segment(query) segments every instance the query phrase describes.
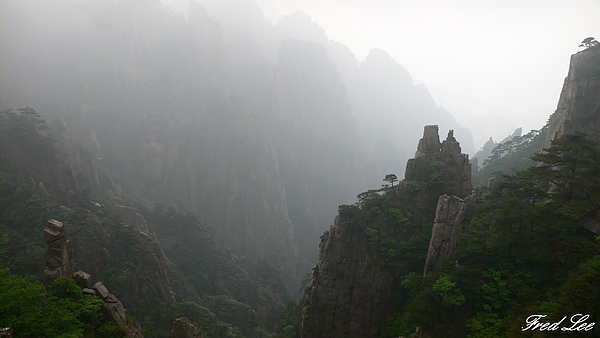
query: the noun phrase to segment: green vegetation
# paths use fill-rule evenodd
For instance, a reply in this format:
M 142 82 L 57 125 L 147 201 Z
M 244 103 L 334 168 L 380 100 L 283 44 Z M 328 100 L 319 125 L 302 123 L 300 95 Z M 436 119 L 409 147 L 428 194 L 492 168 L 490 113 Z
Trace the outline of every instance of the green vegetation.
M 506 174 L 514 174 L 515 172 L 525 170 L 535 164 L 531 157 L 541 149 L 546 135 L 547 125 L 545 127 L 539 130 L 532 130 L 523 136 L 515 137 L 511 140 L 501 143 L 494 147 L 491 154 L 487 159 L 483 159 L 483 166 L 478 172 L 473 174 L 473 186 L 486 186 L 490 178 Z
M 101 304 L 98 298 L 84 295 L 73 279 L 69 278 L 59 278 L 45 290 L 44 286 L 33 276 L 23 277 L 9 273 L 8 269 L 1 269 L 0 274 L 0 316 L 3 326 L 11 327 L 15 338 L 22 337 L 74 337 L 124 337 L 126 332 L 111 321 L 101 309 Z
M 453 256 L 442 270 L 424 277 L 407 275 L 401 285 L 410 296 L 409 300 L 397 314 L 391 317 L 384 331 L 386 337 L 410 334 L 419 326 L 435 336 L 501 337 L 508 336 L 533 336 L 533 333 L 520 331 L 527 317 L 533 314 L 546 314 L 551 322 L 577 313 L 590 314 L 590 322 L 598 322 L 600 310 L 600 244 L 597 237 L 581 227 L 581 221 L 587 217 L 596 217 L 600 206 L 600 146 L 589 140 L 582 134 L 571 134 L 554 141 L 550 149 L 531 158 L 540 164 L 512 175 L 504 175 L 476 209 L 475 214 L 459 241 Z M 596 326 L 588 335 L 599 335 L 600 327 Z
M 389 183 L 390 185 L 391 183 L 391 187 L 394 187 L 394 182 L 396 182 L 398 181 L 398 177 L 394 174 L 387 174 L 383 180 L 384 181 Z M 386 186 L 387 188 L 387 185 Z

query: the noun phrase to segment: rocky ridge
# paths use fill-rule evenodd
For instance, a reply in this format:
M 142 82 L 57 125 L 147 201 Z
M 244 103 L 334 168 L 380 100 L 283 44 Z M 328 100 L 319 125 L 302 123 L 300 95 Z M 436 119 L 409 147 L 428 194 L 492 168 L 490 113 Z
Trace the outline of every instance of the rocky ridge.
M 73 278 L 82 289 L 82 292 L 87 295 L 98 297 L 102 303 L 102 307 L 106 313 L 110 316 L 119 327 L 126 329 L 128 338 L 143 338 L 140 325 L 134 321 L 128 321 L 126 315 L 124 306 L 118 298 L 113 294 L 109 292 L 102 282 L 98 282 L 90 289 L 90 275 L 80 270 L 74 273 L 75 262 L 74 251 L 71 247 L 66 230 L 62 222 L 51 219 L 44 230 L 44 239 L 46 243 L 46 248 L 45 257 L 47 268 L 44 273 L 46 285 L 49 285 L 57 279 L 61 277 Z
M 543 149 L 549 148 L 552 141 L 559 138 L 565 134 L 579 132 L 587 134 L 589 139 L 600 143 L 600 66 L 600 46 L 593 46 L 571 56 L 568 74 L 565 79 L 556 110 L 550 117 L 546 138 L 543 145 Z M 581 223 L 582 227 L 600 236 L 600 212 L 592 217 L 586 216 Z
M 228 325 L 239 326 L 248 337 L 272 329 L 280 309 L 290 296 L 284 281 L 275 269 L 267 264 L 254 266 L 242 257 L 223 251 L 216 244 L 208 227 L 202 225 L 194 215 L 164 206 L 141 210 L 121 203 L 117 187 L 104 170 L 87 170 L 96 164 L 87 157 L 92 155 L 80 146 L 78 141 L 62 123 L 53 124 L 47 129 L 40 129 L 46 123 L 38 117 L 35 121 L 16 109 L 0 113 L 0 147 L 3 157 L 0 179 L 3 206 L 14 212 L 2 214 L 2 235 L 6 229 L 8 240 L 7 261 L 11 270 L 21 274 L 38 274 L 45 269 L 47 283 L 61 276 L 74 276 L 73 257 L 92 276 L 102 281 L 130 312 L 133 317 L 143 320 L 145 329 L 150 324 L 150 332 L 162 336 L 168 333 L 180 301 L 194 306 L 203 310 L 186 314 L 190 320 L 203 323 L 202 329 L 221 333 L 226 336 Z M 65 222 L 51 221 L 44 231 L 48 246 L 46 257 L 49 267 L 39 260 L 47 245 L 39 236 L 29 241 L 30 234 L 43 231 L 47 218 L 58 218 Z M 86 273 L 81 272 L 80 285 L 91 294 L 96 294 Z M 234 315 L 219 312 L 226 305 L 240 313 L 250 313 L 241 320 Z M 27 130 L 26 136 L 11 137 L 18 130 Z M 74 170 L 70 165 L 73 161 L 80 161 Z M 70 238 L 66 237 L 65 224 L 69 229 Z M 81 192 L 91 189 L 91 195 Z M 58 171 L 61 175 L 47 175 Z M 99 198 L 101 204 L 90 197 Z M 4 156 L 5 151 L 14 155 Z M 99 173 L 97 182 L 94 173 Z M 24 259 L 22 252 L 29 254 Z
M 182 317 L 176 319 L 173 323 L 173 327 L 170 338 L 204 338 L 204 336 L 195 324 L 190 322 L 187 317 Z
M 436 216 L 436 202 L 441 194 L 455 195 L 463 199 L 471 193 L 470 179 L 471 175 L 468 155 L 461 153 L 460 145 L 451 131 L 443 142 L 439 142 L 438 127 L 433 125 L 425 127 L 414 158 L 408 161 L 404 180 L 394 188 L 388 188 L 359 195 L 360 201 L 354 205 L 340 207 L 339 213 L 329 231 L 325 232 L 321 238 L 319 259 L 313 270 L 311 284 L 307 293 L 307 301 L 303 314 L 302 337 L 378 337 L 392 310 L 392 300 L 394 291 L 400 278 L 412 271 L 422 273 L 425 261 L 421 258 L 427 250 L 427 243 L 438 240 L 428 238 L 429 228 L 436 217 L 439 224 L 447 224 L 442 221 L 444 206 L 438 207 L 440 215 Z M 464 206 L 460 206 L 453 214 L 456 221 L 460 221 Z M 407 243 L 412 240 L 419 248 L 413 253 Z M 441 242 L 438 250 L 446 251 Z M 430 260 L 435 261 L 433 252 Z M 441 230 L 443 239 L 445 230 Z
M 579 132 L 588 134 L 591 139 L 600 143 L 600 97 L 598 94 L 600 91 L 600 67 L 598 67 L 600 60 L 600 46 L 594 46 L 579 52 L 571 56 L 568 74 L 564 81 L 556 111 L 551 115 L 545 140 L 543 146 L 544 149 L 550 147 L 551 141 L 556 139 L 565 134 Z

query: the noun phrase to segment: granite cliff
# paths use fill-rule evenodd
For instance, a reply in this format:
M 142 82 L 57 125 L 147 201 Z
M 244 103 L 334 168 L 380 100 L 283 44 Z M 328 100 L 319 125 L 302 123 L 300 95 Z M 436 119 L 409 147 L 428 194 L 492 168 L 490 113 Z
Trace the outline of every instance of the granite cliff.
M 321 238 L 319 261 L 314 268 L 303 316 L 302 337 L 378 337 L 392 310 L 394 300 L 403 296 L 396 294 L 400 278 L 411 272 L 422 273 L 438 198 L 442 193 L 465 198 L 471 193 L 469 156 L 463 153 L 451 130 L 443 142 L 439 141 L 438 126 L 426 126 L 414 158 L 408 161 L 404 180 L 394 187 L 387 187 L 377 191 L 372 190 L 358 196 L 360 201 L 353 205 L 340 206 L 339 213 L 329 231 L 325 232 Z
M 552 141 L 567 133 L 581 132 L 587 134 L 592 141 L 600 142 L 600 98 L 598 94 L 600 90 L 600 46 L 593 46 L 571 56 L 569 68 L 558 102 L 556 111 L 551 115 L 543 148 L 549 148 Z
M 114 203 L 114 185 L 108 184 L 109 190 L 98 190 L 97 197 L 105 197 L 103 204 L 92 200 L 89 192 L 94 189 L 94 181 L 83 175 L 74 175 L 70 153 L 80 163 L 93 164 L 87 151 L 77 151 L 77 141 L 64 136 L 70 134 L 63 124 L 52 124 L 48 129 L 42 119 L 28 117 L 33 110 L 15 110 L 0 113 L 0 148 L 3 158 L 0 174 L 0 198 L 4 207 L 0 216 L 1 266 L 10 268 L 12 273 L 38 275 L 49 283 L 61 276 L 73 277 L 75 263 L 111 290 L 110 294 L 103 291 L 105 287 L 98 288 L 108 304 L 128 308 L 128 314 L 144 323 L 146 337 L 165 336 L 177 313 L 183 312 L 190 320 L 203 323 L 203 328 L 212 336 L 230 337 L 239 334 L 259 337 L 267 334 L 280 309 L 290 296 L 285 282 L 276 270 L 267 263 L 252 264 L 242 257 L 220 250 L 207 227 L 203 226 L 194 215 L 184 213 L 173 207 L 160 206 L 142 210 Z M 45 242 L 38 236 L 32 237 L 31 233 L 40 233 L 49 218 L 59 218 L 69 229 L 70 236 L 67 240 L 61 222 L 50 221 L 44 231 Z M 99 177 L 108 178 L 103 182 L 112 182 L 110 175 L 98 168 L 94 168 Z M 88 277 L 83 287 L 91 290 L 92 280 Z M 123 325 L 124 311 L 120 311 L 118 325 Z M 118 295 L 119 302 L 113 301 L 111 294 Z M 20 130 L 24 133 L 12 135 Z

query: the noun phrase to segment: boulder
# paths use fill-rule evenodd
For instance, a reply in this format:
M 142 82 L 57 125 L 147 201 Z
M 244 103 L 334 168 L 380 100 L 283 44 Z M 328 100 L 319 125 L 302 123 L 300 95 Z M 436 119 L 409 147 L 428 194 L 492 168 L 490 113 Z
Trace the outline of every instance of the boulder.
M 173 328 L 171 332 L 171 338 L 203 338 L 204 336 L 200 330 L 195 324 L 190 322 L 187 317 L 182 317 L 176 319 L 173 323 Z
M 82 289 L 91 287 L 91 278 L 89 274 L 81 270 L 78 270 L 73 276 L 73 278 Z
M 96 292 L 96 294 L 101 300 L 103 309 L 111 316 L 117 325 L 124 328 L 127 327 L 127 320 L 124 307 L 123 306 L 116 296 L 109 292 L 102 282 L 97 282 L 93 288 Z

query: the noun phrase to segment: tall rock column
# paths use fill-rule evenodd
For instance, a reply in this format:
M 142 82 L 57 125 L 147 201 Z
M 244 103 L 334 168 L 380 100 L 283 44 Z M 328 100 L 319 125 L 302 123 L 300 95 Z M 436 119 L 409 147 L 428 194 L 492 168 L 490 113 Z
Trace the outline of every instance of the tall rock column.
M 551 116 L 549 122 L 543 149 L 549 148 L 552 141 L 559 138 L 565 134 L 580 132 L 587 134 L 590 140 L 600 143 L 600 45 L 585 49 L 571 56 L 568 74 L 564 81 L 556 111 Z M 595 234 L 600 234 L 600 211 L 596 215 L 584 217 L 580 225 Z
M 591 139 L 600 143 L 600 46 L 595 46 L 579 52 L 571 56 L 570 64 L 568 74 L 564 81 L 556 111 L 551 115 L 543 148 L 549 148 L 552 141 L 567 133 L 582 132 L 588 134 Z
M 450 256 L 456 247 L 456 241 L 458 236 L 463 232 L 466 225 L 466 218 L 468 206 L 467 202 L 455 196 L 443 195 L 439 197 L 427 256 L 424 271 L 424 275 L 440 267 Z
M 72 277 L 74 273 L 74 251 L 71 246 L 70 240 L 67 239 L 67 233 L 62 222 L 52 219 L 48 221 L 44 231 L 44 239 L 46 243 L 45 259 L 47 267 L 44 273 L 44 278 L 47 285 L 51 284 L 52 282 L 61 277 Z
M 438 126 L 426 126 L 414 158 L 408 161 L 404 180 L 393 188 L 369 191 L 360 195 L 360 202 L 353 205 L 341 206 L 333 225 L 321 238 L 319 259 L 313 270 L 312 279 L 307 295 L 307 302 L 303 312 L 302 338 L 331 337 L 379 337 L 395 306 L 393 299 L 398 298 L 398 282 L 410 272 L 422 273 L 424 261 L 422 254 L 428 251 L 427 242 L 419 239 L 434 220 L 438 197 L 444 194 L 465 197 L 471 193 L 471 172 L 467 153 L 462 155 L 460 146 L 451 130 L 443 142 L 439 141 Z M 452 205 L 444 217 L 459 222 L 464 207 Z M 446 252 L 443 239 L 457 236 L 448 227 L 449 235 L 441 228 L 439 251 Z M 408 240 L 416 243 L 417 249 L 407 247 Z M 437 221 L 442 223 L 441 211 Z

